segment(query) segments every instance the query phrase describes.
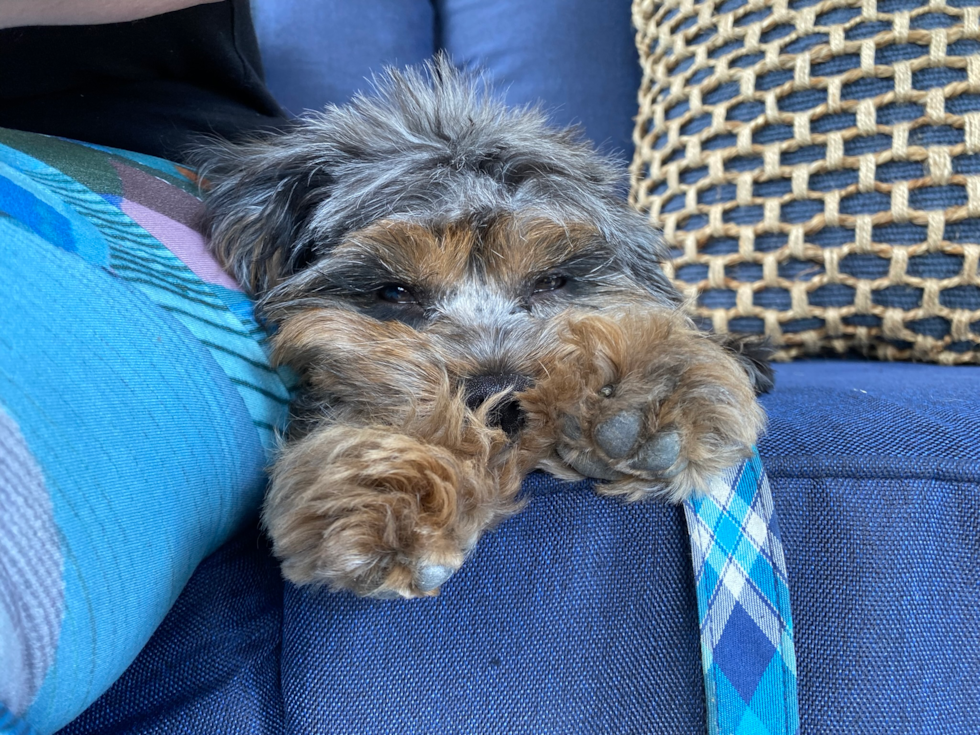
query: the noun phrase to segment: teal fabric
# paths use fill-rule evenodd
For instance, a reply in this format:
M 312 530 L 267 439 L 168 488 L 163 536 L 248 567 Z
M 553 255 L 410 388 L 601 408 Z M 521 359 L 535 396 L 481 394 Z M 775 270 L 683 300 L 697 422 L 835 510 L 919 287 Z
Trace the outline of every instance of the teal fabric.
M 3 703 L 0 703 L 0 733 L 4 733 L 4 735 L 35 735 L 33 729 L 22 719 L 16 716 L 5 707 Z
M 264 468 L 288 402 L 288 390 L 268 364 L 260 331 L 245 299 L 207 258 L 200 235 L 192 230 L 195 183 L 172 165 L 38 136 L 0 131 L 0 188 L 0 278 L 4 296 L 0 312 L 0 413 L 5 419 L 0 438 L 0 497 L 6 504 L 0 522 L 0 613 L 9 631 L 0 653 L 0 698 L 19 723 L 49 734 L 70 721 L 112 684 L 130 664 L 167 613 L 199 562 L 255 516 L 265 486 Z M 38 528 L 54 528 L 51 548 L 30 543 Z M 29 586 L 36 568 L 47 570 L 50 584 Z M 25 483 L 25 468 L 39 467 L 38 481 Z M 3 675 L 14 670 L 33 672 L 32 677 Z M 154 197 L 162 206 L 158 212 L 145 205 Z

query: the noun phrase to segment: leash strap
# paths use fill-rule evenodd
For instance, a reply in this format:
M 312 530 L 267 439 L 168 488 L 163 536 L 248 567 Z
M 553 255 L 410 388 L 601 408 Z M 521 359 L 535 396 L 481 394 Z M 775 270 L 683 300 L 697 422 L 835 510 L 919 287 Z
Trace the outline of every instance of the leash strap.
M 799 730 L 796 663 L 786 566 L 769 484 L 757 451 L 751 458 L 728 471 L 710 494 L 687 501 L 684 508 L 691 541 L 698 604 L 709 735 L 796 735 Z

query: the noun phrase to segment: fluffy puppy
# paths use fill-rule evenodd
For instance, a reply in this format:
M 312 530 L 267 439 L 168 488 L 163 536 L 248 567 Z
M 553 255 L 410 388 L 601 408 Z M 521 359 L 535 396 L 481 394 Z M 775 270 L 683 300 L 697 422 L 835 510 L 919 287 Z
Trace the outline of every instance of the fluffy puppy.
M 634 499 L 655 495 L 677 502 L 749 454 L 765 420 L 754 394 L 769 385 L 769 369 L 741 344 L 726 344 L 699 331 L 680 309 L 682 299 L 659 267 L 666 251 L 653 228 L 623 201 L 621 172 L 569 131 L 549 128 L 539 110 L 504 108 L 483 86 L 440 59 L 422 69 L 387 74 L 376 95 L 302 119 L 292 130 L 243 143 L 210 145 L 199 165 L 208 184 L 206 225 L 214 254 L 258 302 L 259 313 L 273 329 L 273 358 L 302 377 L 291 428 L 273 468 L 263 518 L 286 577 L 299 584 L 318 583 L 377 597 L 433 595 L 464 560 L 483 532 L 518 509 L 523 475 L 537 467 L 569 479 L 595 478 L 597 492 Z

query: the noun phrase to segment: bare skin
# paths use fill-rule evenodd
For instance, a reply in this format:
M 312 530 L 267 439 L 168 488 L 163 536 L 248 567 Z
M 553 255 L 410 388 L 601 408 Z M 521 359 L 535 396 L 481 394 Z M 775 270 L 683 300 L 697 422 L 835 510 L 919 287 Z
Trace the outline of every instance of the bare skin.
M 217 2 L 221 0 L 0 0 L 0 29 L 25 26 L 89 25 L 125 22 L 183 9 L 197 5 Z

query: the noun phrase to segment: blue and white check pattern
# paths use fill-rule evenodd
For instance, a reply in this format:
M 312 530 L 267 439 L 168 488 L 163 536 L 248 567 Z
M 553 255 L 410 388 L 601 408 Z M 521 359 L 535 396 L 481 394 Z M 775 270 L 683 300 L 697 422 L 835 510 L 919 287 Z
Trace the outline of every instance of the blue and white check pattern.
M 684 507 L 691 540 L 698 604 L 709 735 L 795 735 L 799 729 L 793 630 L 785 561 L 775 516 L 769 483 L 757 454 L 727 472 L 708 495 L 691 499 Z

